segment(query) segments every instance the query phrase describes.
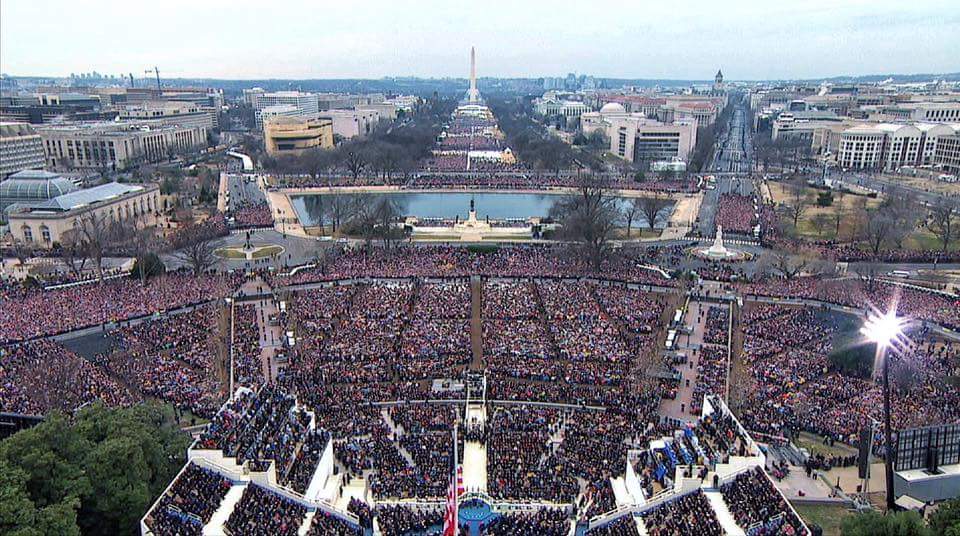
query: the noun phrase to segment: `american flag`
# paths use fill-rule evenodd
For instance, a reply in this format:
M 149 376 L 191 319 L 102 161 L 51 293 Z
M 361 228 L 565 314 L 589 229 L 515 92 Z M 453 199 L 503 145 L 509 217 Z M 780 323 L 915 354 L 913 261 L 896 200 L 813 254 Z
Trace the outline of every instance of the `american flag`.
M 447 507 L 445 515 L 442 536 L 457 536 L 458 530 L 458 503 L 457 499 L 462 490 L 462 466 L 458 465 L 455 473 L 451 480 L 447 498 Z

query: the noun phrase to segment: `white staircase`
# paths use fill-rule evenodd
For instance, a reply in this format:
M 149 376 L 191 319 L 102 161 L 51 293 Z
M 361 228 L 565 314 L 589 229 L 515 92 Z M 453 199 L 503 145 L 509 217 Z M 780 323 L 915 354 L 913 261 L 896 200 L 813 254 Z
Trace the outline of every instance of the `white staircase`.
M 733 516 L 730 512 L 727 505 L 719 491 L 711 491 L 704 493 L 714 510 L 722 528 L 725 534 L 733 536 L 744 536 L 745 532 L 742 528 L 738 526 Z
M 221 536 L 225 534 L 224 527 L 225 524 L 234 510 L 236 505 L 240 500 L 246 488 L 247 484 L 236 484 L 228 491 L 216 512 L 212 516 L 210 521 L 203 529 L 202 534 L 205 536 Z
M 472 441 L 468 441 L 464 443 L 463 462 L 463 485 L 466 490 L 473 491 L 487 492 L 487 453 L 485 445 L 483 443 Z
M 641 515 L 634 516 L 639 536 L 648 536 L 649 534 Z

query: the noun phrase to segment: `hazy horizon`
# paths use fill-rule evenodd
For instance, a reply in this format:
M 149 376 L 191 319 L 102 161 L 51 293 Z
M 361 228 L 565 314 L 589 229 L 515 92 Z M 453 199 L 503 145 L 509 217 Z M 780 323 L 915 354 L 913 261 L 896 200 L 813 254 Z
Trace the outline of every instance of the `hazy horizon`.
M 953 1 L 937 0 L 906 5 L 888 0 L 835 2 L 826 0 L 774 5 L 753 0 L 718 3 L 695 0 L 678 10 L 662 4 L 641 7 L 605 0 L 591 4 L 486 2 L 473 10 L 461 4 L 431 1 L 404 7 L 384 2 L 367 2 L 362 9 L 341 3 L 327 5 L 300 0 L 274 3 L 268 11 L 257 2 L 193 3 L 177 0 L 156 4 L 73 3 L 54 0 L 0 3 L 0 72 L 16 76 L 62 76 L 95 70 L 103 74 L 144 76 L 144 70 L 158 65 L 162 78 L 204 78 L 234 80 L 380 79 L 386 77 L 467 78 L 470 46 L 477 46 L 478 76 L 497 78 L 536 78 L 573 72 L 605 78 L 636 79 L 710 80 L 719 67 L 729 80 L 794 80 L 885 74 L 960 73 L 960 12 Z

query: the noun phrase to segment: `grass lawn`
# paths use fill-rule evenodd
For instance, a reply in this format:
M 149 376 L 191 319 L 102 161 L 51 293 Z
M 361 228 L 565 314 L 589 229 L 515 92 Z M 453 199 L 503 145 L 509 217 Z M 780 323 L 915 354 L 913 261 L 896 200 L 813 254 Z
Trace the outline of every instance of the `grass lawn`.
M 794 507 L 805 523 L 819 525 L 823 530 L 823 535 L 840 535 L 842 522 L 850 516 L 857 514 L 843 505 L 825 504 L 805 504 L 793 503 Z
M 822 453 L 826 456 L 848 456 L 857 452 L 855 448 L 841 443 L 836 443 L 832 446 L 823 444 L 821 437 L 802 431 L 796 443 L 798 447 L 805 448 L 812 454 Z
M 840 227 L 840 235 L 844 237 L 848 236 L 851 220 L 849 216 L 863 199 L 867 200 L 866 208 L 875 208 L 880 204 L 880 200 L 851 194 L 842 194 L 834 193 L 834 205 L 827 207 L 816 206 L 816 197 L 822 191 L 809 187 L 804 187 L 804 194 L 808 200 L 808 204 L 798 223 L 799 232 L 802 237 L 812 239 L 832 239 L 836 237 L 835 218 L 839 207 L 843 207 L 843 216 Z M 777 203 L 784 203 L 789 205 L 794 196 L 793 191 L 790 187 L 782 183 L 770 181 L 768 182 L 773 200 Z M 830 224 L 826 226 L 822 233 L 818 233 L 813 221 L 821 214 L 826 216 Z
M 841 195 L 834 191 L 834 205 L 827 207 L 817 206 L 815 201 L 820 191 L 806 186 L 805 193 L 809 203 L 798 222 L 799 237 L 816 240 L 836 239 L 836 215 L 839 207 L 843 206 L 840 227 L 840 238 L 845 241 L 849 239 L 854 220 L 852 216 L 865 198 L 867 209 L 878 207 L 882 200 L 850 194 Z M 903 248 L 909 250 L 935 250 L 941 247 L 935 235 L 925 228 L 918 228 L 903 242 Z M 782 183 L 768 181 L 770 190 L 775 202 L 789 204 L 793 197 L 793 190 Z M 818 232 L 814 222 L 819 215 L 826 215 L 828 223 L 822 232 Z M 960 244 L 954 243 L 950 249 L 955 250 L 960 249 Z M 792 225 L 792 221 L 787 221 L 788 225 Z
M 614 233 L 616 239 L 624 239 L 629 238 L 633 239 L 644 238 L 658 238 L 662 233 L 662 229 L 655 229 L 651 230 L 645 227 L 641 228 L 636 227 L 632 227 L 628 238 L 626 231 L 626 228 L 617 229 Z

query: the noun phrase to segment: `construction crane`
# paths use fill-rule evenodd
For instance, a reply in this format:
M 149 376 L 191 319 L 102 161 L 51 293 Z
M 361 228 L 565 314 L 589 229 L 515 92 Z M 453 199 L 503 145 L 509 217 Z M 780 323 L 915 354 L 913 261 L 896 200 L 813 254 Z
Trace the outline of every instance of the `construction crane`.
M 132 73 L 127 73 L 129 74 L 130 86 L 131 88 L 135 87 L 135 85 L 134 78 Z
M 161 86 L 158 68 L 155 66 L 152 70 L 148 69 L 143 72 L 146 74 L 150 74 L 151 72 L 155 74 L 158 93 L 158 97 L 161 92 Z

